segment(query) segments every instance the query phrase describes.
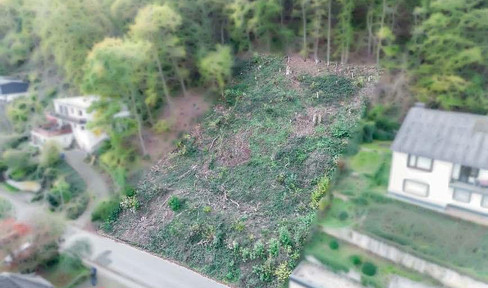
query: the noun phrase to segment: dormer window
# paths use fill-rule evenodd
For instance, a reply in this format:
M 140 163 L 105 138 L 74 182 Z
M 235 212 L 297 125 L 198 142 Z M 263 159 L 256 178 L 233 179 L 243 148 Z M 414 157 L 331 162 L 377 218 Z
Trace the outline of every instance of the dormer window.
M 411 155 L 411 153 L 408 157 L 408 161 L 407 165 L 408 167 L 425 171 L 432 171 L 433 165 L 433 159 L 428 158 L 419 156 Z

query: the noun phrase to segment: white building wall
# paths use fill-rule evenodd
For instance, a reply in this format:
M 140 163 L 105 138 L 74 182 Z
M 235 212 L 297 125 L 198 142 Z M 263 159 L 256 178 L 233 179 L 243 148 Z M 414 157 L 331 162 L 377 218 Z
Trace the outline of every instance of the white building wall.
M 408 154 L 393 151 L 389 185 L 388 191 L 404 196 L 416 199 L 420 201 L 428 202 L 434 205 L 444 207 L 451 202 L 452 194 L 449 190 L 449 182 L 450 182 L 453 165 L 452 163 L 436 160 L 434 159 L 432 171 L 427 171 L 411 168 L 407 166 Z M 429 185 L 429 191 L 427 197 L 418 196 L 414 194 L 403 192 L 404 179 L 420 182 Z
M 73 133 L 76 140 L 81 149 L 89 153 L 93 152 L 97 145 L 108 138 L 107 134 L 102 132 L 103 133 L 96 133 L 90 130 L 87 130 L 86 125 L 78 125 L 77 123 L 76 127 L 73 127 Z
M 471 191 L 471 197 L 469 203 L 461 202 L 453 199 L 454 189 L 450 186 L 452 175 L 458 173 L 455 168 L 457 165 L 447 162 L 434 159 L 432 171 L 425 171 L 408 167 L 407 163 L 408 159 L 408 154 L 393 151 L 388 190 L 389 192 L 433 205 L 439 208 L 445 208 L 448 204 L 476 212 L 488 214 L 488 208 L 482 207 L 481 202 L 483 197 L 482 194 Z M 425 183 L 429 186 L 429 193 L 427 197 L 420 196 L 410 193 L 404 191 L 404 179 Z M 479 179 L 488 175 L 488 170 L 480 170 L 480 175 Z
M 35 131 L 31 131 L 31 143 L 35 146 L 40 147 L 42 147 L 46 142 L 51 141 L 56 143 L 60 148 L 65 149 L 69 148 L 73 141 L 73 133 L 54 136 L 49 136 L 39 133 Z M 33 139 L 35 136 L 38 140 L 38 142 Z

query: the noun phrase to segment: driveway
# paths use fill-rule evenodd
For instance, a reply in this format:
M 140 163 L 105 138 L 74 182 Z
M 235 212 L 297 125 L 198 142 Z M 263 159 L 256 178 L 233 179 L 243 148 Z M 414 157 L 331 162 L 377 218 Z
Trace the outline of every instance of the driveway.
M 93 166 L 85 162 L 86 153 L 80 150 L 70 150 L 64 152 L 66 161 L 81 177 L 85 182 L 87 186 L 87 191 L 90 196 L 90 201 L 86 210 L 75 222 L 80 227 L 84 227 L 91 223 L 91 214 L 97 203 L 109 198 L 111 193 L 109 187 L 100 172 L 96 170 Z

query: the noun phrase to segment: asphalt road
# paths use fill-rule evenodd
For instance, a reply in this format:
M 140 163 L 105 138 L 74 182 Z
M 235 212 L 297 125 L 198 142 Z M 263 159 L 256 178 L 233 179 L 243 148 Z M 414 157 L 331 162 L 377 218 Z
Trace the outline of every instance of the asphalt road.
M 73 227 L 69 227 L 66 232 L 65 239 L 63 246 L 68 247 L 78 240 L 89 241 L 92 251 L 91 255 L 85 258 L 88 264 L 93 263 L 97 267 L 101 267 L 118 275 L 123 275 L 126 281 L 124 284 L 131 288 L 136 287 L 160 288 L 164 287 L 173 288 L 223 288 L 227 286 L 205 277 L 193 271 L 123 243 Z

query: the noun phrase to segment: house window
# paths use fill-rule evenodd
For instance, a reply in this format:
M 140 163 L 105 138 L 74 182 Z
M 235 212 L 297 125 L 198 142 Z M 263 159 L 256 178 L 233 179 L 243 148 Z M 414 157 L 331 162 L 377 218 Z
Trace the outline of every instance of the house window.
M 481 206 L 485 208 L 488 208 L 488 195 L 483 195 L 481 202 Z
M 82 110 L 78 110 L 78 115 L 80 116 L 84 115 L 83 114 Z
M 457 180 L 461 182 L 473 184 L 475 183 L 476 178 L 478 178 L 479 173 L 479 169 L 466 166 L 461 166 L 458 179 Z
M 426 171 L 432 171 L 433 165 L 433 160 L 429 158 L 418 156 L 413 155 L 409 155 L 408 158 L 408 167 Z
M 471 192 L 468 191 L 463 189 L 454 189 L 453 195 L 453 199 L 459 202 L 468 203 L 470 202 L 471 198 Z
M 85 126 L 83 125 L 81 125 L 81 130 L 85 130 Z
M 416 196 L 425 197 L 427 197 L 429 193 L 429 185 L 425 183 L 414 180 L 405 179 L 403 183 L 403 190 L 405 193 L 412 194 Z

